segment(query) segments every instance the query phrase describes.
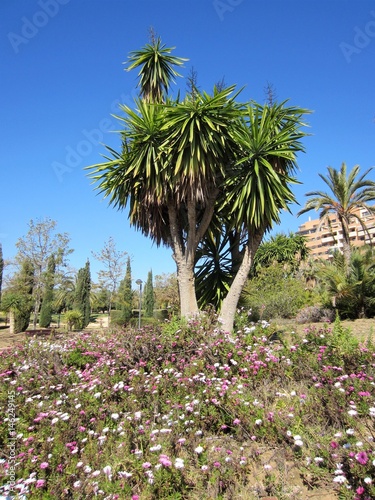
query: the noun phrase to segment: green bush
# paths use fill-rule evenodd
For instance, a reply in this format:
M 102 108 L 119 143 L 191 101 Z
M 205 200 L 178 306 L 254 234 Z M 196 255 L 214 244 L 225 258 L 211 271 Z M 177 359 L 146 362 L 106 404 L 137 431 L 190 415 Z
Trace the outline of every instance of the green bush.
M 74 329 L 78 329 L 82 328 L 83 322 L 83 316 L 81 312 L 77 310 L 72 310 L 65 313 L 64 319 L 67 324 L 70 331 L 74 328 Z
M 289 274 L 280 263 L 273 266 L 262 269 L 258 272 L 257 276 L 250 279 L 245 287 L 241 303 L 251 309 L 254 318 L 264 319 L 283 318 L 293 318 L 299 310 L 309 302 L 309 294 L 303 282 Z

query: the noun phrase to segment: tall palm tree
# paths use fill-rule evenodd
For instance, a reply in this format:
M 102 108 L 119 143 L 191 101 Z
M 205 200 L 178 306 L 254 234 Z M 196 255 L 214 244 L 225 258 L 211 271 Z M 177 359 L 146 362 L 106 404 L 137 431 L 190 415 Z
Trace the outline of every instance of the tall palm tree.
M 317 230 L 324 224 L 330 225 L 330 216 L 335 215 L 340 225 L 343 238 L 343 252 L 346 265 L 349 266 L 351 249 L 350 242 L 350 220 L 355 219 L 358 221 L 365 233 L 369 236 L 368 230 L 365 222 L 360 214 L 360 209 L 365 209 L 370 213 L 375 214 L 375 207 L 368 204 L 368 202 L 375 200 L 375 182 L 366 178 L 368 174 L 372 171 L 374 167 L 369 168 L 363 174 L 359 174 L 360 170 L 359 165 L 355 165 L 351 171 L 347 174 L 347 167 L 343 162 L 339 171 L 331 167 L 328 167 L 328 175 L 318 174 L 329 188 L 330 192 L 318 191 L 306 192 L 306 196 L 311 197 L 306 203 L 304 208 L 296 215 L 299 216 L 313 209 L 319 212 L 320 224 L 318 225 Z

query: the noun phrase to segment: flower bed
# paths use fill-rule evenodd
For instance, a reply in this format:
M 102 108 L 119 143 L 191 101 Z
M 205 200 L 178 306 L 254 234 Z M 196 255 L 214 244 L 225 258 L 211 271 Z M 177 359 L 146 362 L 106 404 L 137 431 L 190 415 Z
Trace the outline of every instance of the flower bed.
M 273 327 L 264 322 L 244 327 L 233 335 L 220 332 L 205 317 L 187 323 L 177 322 L 142 330 L 110 331 L 76 334 L 58 339 L 28 339 L 25 344 L 0 353 L 0 401 L 2 413 L 0 471 L 3 481 L 0 493 L 35 499 L 69 498 L 80 499 L 99 497 L 108 499 L 249 498 L 276 495 L 280 498 L 308 498 L 309 492 L 326 491 L 345 499 L 374 499 L 375 446 L 374 439 L 375 400 L 374 392 L 375 358 L 371 341 L 361 346 L 337 321 L 332 328 L 306 329 L 302 337 L 292 333 L 274 342 Z

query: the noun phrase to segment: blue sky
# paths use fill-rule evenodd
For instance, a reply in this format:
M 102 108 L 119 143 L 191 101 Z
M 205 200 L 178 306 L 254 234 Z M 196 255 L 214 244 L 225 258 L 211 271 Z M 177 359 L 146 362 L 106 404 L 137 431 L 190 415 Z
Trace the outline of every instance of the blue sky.
M 244 87 L 240 99 L 264 101 L 266 83 L 272 84 L 279 100 L 289 99 L 290 104 L 308 108 L 314 112 L 308 118 L 311 136 L 305 139 L 306 154 L 300 156 L 298 178 L 303 184 L 294 188 L 299 204 L 304 205 L 306 191 L 324 187 L 317 174 L 325 172 L 328 165 L 338 168 L 344 160 L 350 168 L 358 163 L 364 171 L 375 164 L 375 2 L 364 0 L 194 0 L 187 2 L 172 0 L 2 0 L 0 6 L 0 51 L 1 55 L 0 130 L 1 208 L 0 237 L 5 258 L 10 260 L 16 253 L 15 241 L 27 233 L 29 221 L 49 217 L 57 221 L 59 231 L 69 233 L 74 251 L 70 259 L 71 265 L 78 269 L 90 258 L 93 277 L 100 266 L 92 257 L 91 251 L 99 252 L 109 237 L 113 237 L 119 250 L 127 251 L 132 258 L 132 276 L 146 280 L 149 269 L 155 274 L 175 271 L 170 249 L 157 247 L 129 226 L 127 213 L 115 210 L 94 191 L 84 167 L 100 162 L 105 151 L 102 142 L 116 148 L 119 144 L 116 120 L 110 115 L 117 112 L 119 103 L 131 104 L 137 93 L 137 72 L 123 71 L 129 52 L 141 48 L 148 40 L 149 26 L 153 27 L 166 45 L 176 47 L 174 54 L 189 59 L 181 73 L 187 77 L 192 67 L 197 72 L 199 88 L 209 91 L 218 80 Z M 284 232 L 295 231 L 307 218 L 296 218 L 298 205 L 291 207 L 294 215 L 282 214 L 282 224 L 275 230 Z M 184 92 L 187 83 L 181 77 L 175 86 Z

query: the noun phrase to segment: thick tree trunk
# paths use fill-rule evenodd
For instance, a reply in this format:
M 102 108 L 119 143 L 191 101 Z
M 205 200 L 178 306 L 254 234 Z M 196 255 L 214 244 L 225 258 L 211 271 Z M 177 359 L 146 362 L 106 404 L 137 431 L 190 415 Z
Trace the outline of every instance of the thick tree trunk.
M 184 259 L 180 259 L 175 256 L 175 260 L 177 265 L 177 276 L 179 291 L 180 298 L 180 302 L 181 316 L 185 317 L 189 317 L 193 315 L 198 313 L 198 306 L 196 298 L 195 288 L 194 267 Z
M 197 215 L 196 202 L 192 199 L 188 200 L 186 204 L 188 223 L 188 229 L 187 234 L 182 230 L 177 208 L 175 204 L 171 203 L 168 207 L 171 240 L 170 245 L 173 251 L 173 259 L 175 260 L 177 268 L 177 276 L 180 300 L 180 309 L 182 317 L 191 317 L 199 312 L 196 296 L 194 271 L 196 251 L 199 243 L 207 229 L 212 218 L 216 198 L 219 190 L 213 186 L 210 195 L 206 201 L 206 206 L 201 220 L 199 224 L 197 222 Z
M 264 231 L 262 230 L 257 233 L 253 236 L 249 238 L 248 242 L 245 248 L 241 264 L 229 290 L 227 295 L 223 301 L 220 313 L 221 328 L 225 331 L 230 333 L 233 329 L 235 316 L 239 300 L 243 289 L 248 277 L 254 258 L 256 252 L 263 237 Z

